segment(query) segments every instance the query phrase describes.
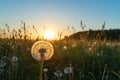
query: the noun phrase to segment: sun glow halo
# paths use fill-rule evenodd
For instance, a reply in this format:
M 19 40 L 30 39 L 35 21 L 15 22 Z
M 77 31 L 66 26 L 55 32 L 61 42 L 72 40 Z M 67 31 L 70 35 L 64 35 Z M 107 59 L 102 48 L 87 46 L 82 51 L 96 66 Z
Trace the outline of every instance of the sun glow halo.
M 54 39 L 54 32 L 51 30 L 47 30 L 46 32 L 45 30 L 44 37 L 44 38 L 49 40 Z

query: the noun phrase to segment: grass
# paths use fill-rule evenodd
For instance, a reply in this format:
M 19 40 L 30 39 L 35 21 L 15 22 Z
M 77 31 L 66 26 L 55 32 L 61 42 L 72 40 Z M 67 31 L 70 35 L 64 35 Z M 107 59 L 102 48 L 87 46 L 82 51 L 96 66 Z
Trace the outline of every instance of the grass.
M 93 46 L 89 46 L 92 45 L 92 41 L 90 45 L 86 42 L 82 43 L 79 41 L 73 41 L 71 40 L 67 41 L 63 40 L 65 41 L 60 41 L 52 42 L 53 45 L 55 50 L 54 56 L 49 60 L 47 61 L 45 61 L 44 67 L 48 68 L 47 76 L 48 74 L 49 79 L 53 79 L 56 66 L 57 68 L 57 69 L 62 71 L 64 80 L 68 80 L 66 79 L 65 78 L 66 74 L 64 72 L 64 68 L 69 66 L 69 62 L 71 61 L 73 69 L 73 79 L 76 80 L 118 80 L 120 79 L 120 73 L 119 75 L 120 67 L 119 69 L 120 63 L 120 46 L 116 45 L 108 46 L 104 44 L 97 44 Z M 3 61 L 5 64 L 2 66 L 3 63 L 0 63 L 1 64 L 0 69 L 1 70 L 0 75 L 1 80 L 5 79 L 12 80 L 38 80 L 39 78 L 39 72 L 40 62 L 33 59 L 31 56 L 30 50 L 32 45 L 35 41 L 25 41 L 27 42 L 16 40 L 18 41 L 6 40 L 8 39 L 2 40 L 1 38 L 2 43 L 0 45 L 0 61 Z M 12 58 L 13 56 L 17 56 L 18 57 L 18 61 L 15 63 L 12 62 Z
M 51 41 L 52 45 L 53 43 L 54 51 L 54 56 L 49 60 L 44 62 L 44 68 L 48 68 L 48 72 L 44 73 L 43 71 L 43 79 L 46 74 L 47 74 L 47 78 L 45 79 L 52 80 L 67 80 L 69 79 L 69 75 L 64 73 L 64 69 L 70 65 L 70 63 L 73 68 L 73 80 L 120 80 L 120 45 L 116 45 L 118 44 L 115 42 L 110 42 L 106 40 L 102 41 L 103 40 L 79 40 L 66 39 L 62 40 L 56 41 Z M 18 29 L 20 30 L 17 32 L 14 29 L 14 33 L 17 33 L 20 35 L 10 34 L 13 36 L 10 38 L 0 38 L 0 80 L 39 80 L 40 65 L 40 61 L 37 61 L 32 58 L 31 53 L 31 48 L 34 42 L 40 40 L 38 36 L 37 39 L 33 40 L 29 37 L 27 28 L 25 28 L 25 22 L 22 30 Z M 62 72 L 62 76 L 60 76 L 58 77 L 53 74 L 57 71 L 58 71 Z M 15 57 L 15 60 L 11 59 L 15 56 L 19 59 L 17 61 Z M 23 37 L 22 35 L 23 32 Z

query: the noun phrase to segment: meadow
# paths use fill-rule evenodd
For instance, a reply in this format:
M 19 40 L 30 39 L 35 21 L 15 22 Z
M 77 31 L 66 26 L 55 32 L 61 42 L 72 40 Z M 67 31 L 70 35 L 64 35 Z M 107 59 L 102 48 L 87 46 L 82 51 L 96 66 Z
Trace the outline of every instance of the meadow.
M 44 80 L 120 80 L 120 45 L 119 41 L 98 40 L 95 39 L 91 40 L 81 39 L 77 40 L 69 39 L 62 39 L 60 40 L 48 41 L 51 42 L 54 48 L 54 54 L 52 58 L 50 60 L 44 61 L 44 67 L 43 74 Z M 29 38 L 28 32 L 25 26 L 25 24 L 22 29 L 21 31 L 19 28 L 17 32 L 17 30 L 13 30 L 11 37 L 1 38 L 0 39 L 0 80 L 39 80 L 40 65 L 40 61 L 36 61 L 31 55 L 31 48 L 33 44 L 37 41 L 41 40 L 45 40 L 37 38 L 33 40 Z M 1 35 L 6 35 L 6 33 L 9 33 L 9 28 L 6 24 L 8 31 L 1 33 Z M 71 69 L 71 71 L 65 72 L 65 69 L 70 67 Z

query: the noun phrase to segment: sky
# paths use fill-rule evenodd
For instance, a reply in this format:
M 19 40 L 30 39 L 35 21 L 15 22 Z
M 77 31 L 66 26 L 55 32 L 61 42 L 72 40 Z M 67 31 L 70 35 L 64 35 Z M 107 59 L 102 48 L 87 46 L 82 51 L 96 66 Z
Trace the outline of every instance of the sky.
M 91 29 L 95 30 L 97 29 L 101 29 L 103 23 L 105 22 L 106 24 L 105 28 L 108 29 L 114 29 L 119 28 L 120 30 L 120 0 L 0 0 L 0 28 L 6 27 L 5 26 L 5 24 L 8 24 L 10 27 L 15 28 L 19 27 L 21 23 L 21 21 L 24 21 L 30 28 L 33 24 L 34 25 L 38 28 L 36 29 L 42 29 L 40 28 L 44 27 L 56 30 L 55 31 L 59 30 L 63 30 L 67 29 L 68 25 L 70 27 L 75 27 L 76 31 L 80 31 L 81 30 L 80 23 L 81 19 L 84 25 L 85 23 L 86 27 L 85 28 L 86 30 Z

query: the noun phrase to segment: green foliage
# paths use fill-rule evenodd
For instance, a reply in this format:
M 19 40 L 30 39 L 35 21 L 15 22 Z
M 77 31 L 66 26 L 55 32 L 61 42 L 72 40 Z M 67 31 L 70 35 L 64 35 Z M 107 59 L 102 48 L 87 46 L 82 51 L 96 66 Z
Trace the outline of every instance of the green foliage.
M 47 75 L 49 79 L 47 80 L 58 80 L 62 78 L 64 80 L 68 80 L 68 74 L 65 74 L 64 71 L 65 68 L 70 66 L 70 63 L 73 69 L 73 80 L 120 80 L 120 47 L 119 43 L 115 41 L 119 41 L 118 35 L 119 35 L 118 30 L 102 31 L 94 31 L 90 30 L 90 31 L 81 32 L 80 34 L 76 32 L 76 35 L 73 35 L 62 40 L 56 41 L 51 41 L 54 47 L 54 56 L 49 60 L 44 62 L 44 68 L 48 69 Z M 37 80 L 39 79 L 40 65 L 40 61 L 37 61 L 33 59 L 31 55 L 31 51 L 30 51 L 33 44 L 35 41 L 40 40 L 38 36 L 35 40 L 31 40 L 31 36 L 24 22 L 22 22 L 23 26 L 22 28 L 18 29 L 18 31 L 17 32 L 14 28 L 12 34 L 11 33 L 7 24 L 6 26 L 10 37 L 7 38 L 1 38 L 1 34 L 5 37 L 6 37 L 6 33 L 4 29 L 0 33 L 0 80 Z M 54 72 L 58 70 L 61 71 L 63 74 L 61 78 L 54 75 Z M 81 22 L 81 28 L 84 29 L 85 25 Z M 37 34 L 37 31 L 33 25 L 34 30 Z M 43 76 L 45 76 L 45 74 L 43 71 Z M 62 34 L 61 32 L 60 36 L 60 38 Z M 114 41 L 110 41 L 110 40 L 114 40 Z
M 94 42 L 82 42 L 79 40 L 71 40 L 65 41 L 67 40 L 63 40 L 61 41 L 56 41 L 52 42 L 53 45 L 55 50 L 55 54 L 54 55 L 50 60 L 46 61 L 45 62 L 44 67 L 48 68 L 48 75 L 49 79 L 53 79 L 52 77 L 54 76 L 53 72 L 54 72 L 56 67 L 64 73 L 64 68 L 69 66 L 69 62 L 71 61 L 73 68 L 74 74 L 73 78 L 76 80 L 81 80 L 79 79 L 86 80 L 117 80 L 119 79 L 119 75 L 120 67 L 119 69 L 120 63 L 120 46 L 118 45 L 112 45 L 112 43 L 111 42 L 109 46 L 104 43 L 97 43 L 93 45 Z M 17 40 L 1 39 L 0 48 L 0 63 L 1 67 L 0 68 L 1 71 L 0 76 L 1 80 L 5 79 L 12 80 L 37 80 L 39 77 L 39 70 L 40 62 L 35 60 L 31 57 L 30 51 L 32 44 L 36 41 L 29 41 L 29 40 L 24 43 L 24 40 Z M 15 64 L 12 60 L 13 55 L 18 57 L 18 60 Z M 2 66 L 1 64 L 5 63 Z M 63 78 L 65 79 L 65 75 Z M 105 68 L 103 67 L 106 66 Z

